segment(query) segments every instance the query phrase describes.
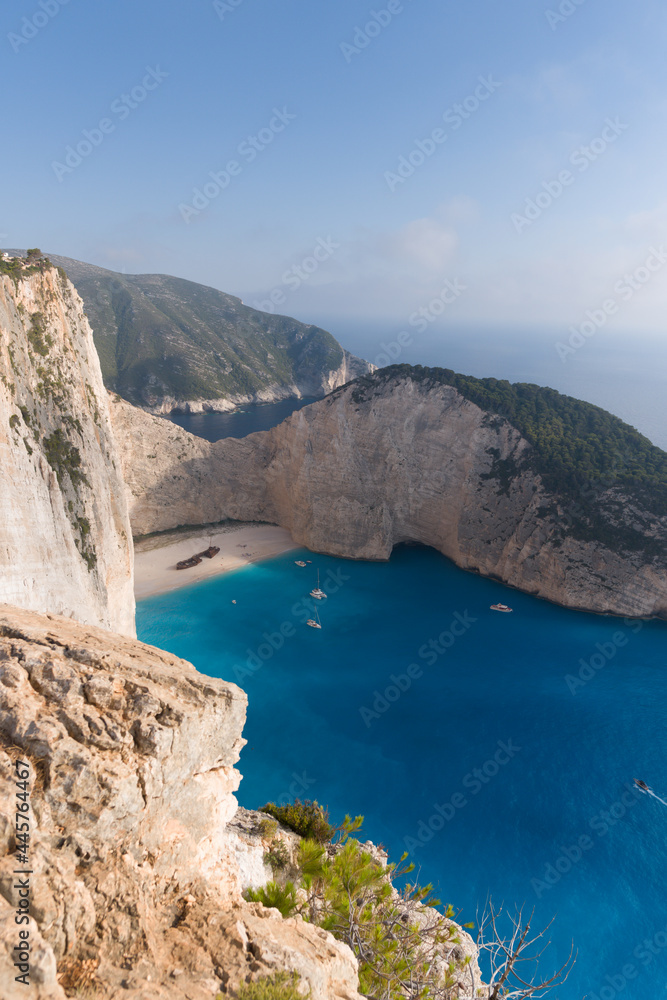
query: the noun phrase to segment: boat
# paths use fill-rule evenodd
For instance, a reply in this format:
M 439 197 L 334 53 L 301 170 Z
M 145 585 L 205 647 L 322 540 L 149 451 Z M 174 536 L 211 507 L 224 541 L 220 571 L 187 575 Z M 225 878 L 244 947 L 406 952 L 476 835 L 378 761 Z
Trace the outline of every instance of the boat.
M 201 563 L 203 558 L 211 559 L 220 552 L 220 548 L 212 545 L 209 540 L 209 547 L 205 550 L 199 552 L 187 559 L 180 561 L 176 564 L 176 568 L 180 570 L 196 566 Z
M 195 555 L 187 559 L 177 562 L 176 567 L 177 570 L 181 570 L 199 565 L 203 561 L 199 555 Z
M 634 783 L 643 791 L 649 792 L 650 788 L 643 780 L 634 778 Z
M 297 566 L 304 567 L 306 566 L 306 562 L 301 560 L 295 560 L 295 563 Z
M 220 547 L 209 545 L 209 547 L 205 550 L 198 554 L 203 557 L 211 559 L 220 552 Z
M 322 627 L 317 610 L 315 608 L 315 619 L 309 619 L 306 621 L 306 625 L 313 628 L 318 629 L 322 629 Z
M 490 606 L 490 610 L 498 611 L 506 613 L 512 612 L 514 610 L 512 608 L 506 605 L 501 603 L 495 604 Z
M 319 569 L 318 571 L 317 587 L 310 591 L 310 596 L 314 597 L 315 599 L 319 600 L 327 598 L 327 594 L 321 590 L 320 586 Z

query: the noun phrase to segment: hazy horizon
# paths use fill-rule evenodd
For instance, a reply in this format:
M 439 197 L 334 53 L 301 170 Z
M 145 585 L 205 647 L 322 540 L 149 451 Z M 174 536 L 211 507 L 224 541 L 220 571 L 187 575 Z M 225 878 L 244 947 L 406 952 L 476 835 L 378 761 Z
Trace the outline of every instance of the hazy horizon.
M 454 7 L 394 0 L 374 6 L 355 0 L 313 8 L 302 0 L 209 2 L 185 9 L 177 2 L 88 6 L 47 1 L 0 11 L 9 73 L 22 82 L 20 100 L 4 102 L 7 125 L 22 153 L 0 163 L 7 200 L 0 221 L 0 243 L 47 248 L 118 271 L 173 274 L 226 290 L 253 304 L 281 296 L 281 313 L 388 322 L 428 306 L 450 280 L 466 287 L 445 313 L 455 323 L 579 325 L 612 298 L 618 307 L 612 321 L 637 332 L 663 335 L 667 300 L 667 257 L 662 250 L 667 212 L 663 173 L 666 107 L 662 90 L 667 12 L 658 1 L 556 4 L 519 0 L 509 6 L 478 0 Z

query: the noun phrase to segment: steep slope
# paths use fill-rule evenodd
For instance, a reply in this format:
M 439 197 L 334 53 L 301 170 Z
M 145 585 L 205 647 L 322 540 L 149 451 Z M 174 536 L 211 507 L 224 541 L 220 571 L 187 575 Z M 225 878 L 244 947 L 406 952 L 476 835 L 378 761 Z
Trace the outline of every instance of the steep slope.
M 239 983 L 280 969 L 294 970 L 310 989 L 312 1000 L 357 1000 L 357 963 L 350 949 L 319 928 L 243 901 L 241 892 L 257 875 L 266 882 L 262 838 L 249 836 L 230 823 L 236 810 L 237 771 L 247 699 L 237 686 L 199 675 L 189 663 L 133 640 L 64 620 L 0 606 L 0 934 L 0 994 L 4 1000 L 65 1000 L 65 996 L 137 1000 L 212 1000 L 220 991 L 234 996 Z M 27 779 L 29 804 L 28 866 L 18 861 L 14 821 L 21 778 Z M 15 979 L 19 930 L 28 933 L 30 978 L 28 987 Z M 30 920 L 17 926 L 14 917 L 23 913 L 18 878 L 27 879 Z M 14 874 L 19 867 L 29 868 L 27 877 Z
M 135 404 L 160 412 L 179 410 L 224 410 L 253 401 L 265 402 L 289 397 L 320 396 L 373 367 L 347 353 L 327 331 L 283 316 L 261 312 L 244 305 L 240 299 L 203 285 L 166 275 L 124 275 L 68 258 L 51 255 L 51 260 L 63 267 L 82 297 L 93 331 L 106 386 Z
M 0 268 L 0 584 L 0 600 L 38 611 L 51 611 L 134 635 L 133 559 L 125 492 L 109 417 L 108 400 L 90 330 L 80 298 L 65 276 L 44 261 L 26 266 Z
M 120 403 L 112 405 L 112 420 L 122 443 L 121 458 L 129 493 L 130 516 L 135 535 L 182 525 L 231 519 L 271 521 L 289 530 L 297 542 L 319 551 L 352 558 L 387 559 L 396 543 L 414 541 L 433 546 L 462 566 L 563 605 L 604 613 L 667 617 L 667 519 L 660 471 L 665 455 L 655 448 L 645 463 L 646 482 L 625 474 L 590 477 L 587 483 L 546 484 L 540 468 L 545 454 L 495 408 L 485 409 L 462 394 L 474 390 L 473 384 L 456 389 L 440 371 L 400 367 L 369 375 L 302 409 L 271 431 L 209 444 L 164 421 Z M 594 448 L 595 432 L 578 431 L 573 441 Z

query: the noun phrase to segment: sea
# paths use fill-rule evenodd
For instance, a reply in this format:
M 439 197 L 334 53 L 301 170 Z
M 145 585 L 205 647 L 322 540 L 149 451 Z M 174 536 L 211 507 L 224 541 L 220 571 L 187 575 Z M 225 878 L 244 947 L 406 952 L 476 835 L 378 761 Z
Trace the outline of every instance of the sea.
M 431 549 L 401 545 L 386 563 L 347 561 L 298 550 L 138 604 L 138 637 L 193 662 L 201 672 L 240 684 L 249 697 L 238 801 L 248 808 L 305 797 L 326 805 L 336 824 L 347 814 L 364 816 L 363 836 L 385 846 L 395 861 L 407 850 L 421 884 L 433 883 L 438 899 L 452 904 L 461 922 L 477 922 L 487 903 L 533 914 L 533 927 L 549 929 L 550 946 L 539 967 L 545 979 L 566 960 L 573 947 L 578 959 L 566 984 L 552 995 L 563 1000 L 655 1000 L 667 993 L 667 623 L 609 618 L 564 609 L 462 570 Z M 315 607 L 308 595 L 318 572 L 328 599 L 317 604 L 322 630 L 305 626 Z M 497 601 L 513 607 L 512 614 L 490 610 Z M 633 779 L 644 780 L 655 794 L 639 791 Z M 295 559 L 313 560 L 298 568 Z
M 269 430 L 280 423 L 294 412 L 315 401 L 314 397 L 305 397 L 301 399 L 287 399 L 276 402 L 252 406 L 226 413 L 214 412 L 192 413 L 170 413 L 167 419 L 193 434 L 212 442 L 224 438 L 242 438 L 253 432 Z
M 357 562 L 297 551 L 138 604 L 138 637 L 193 662 L 201 672 L 240 684 L 249 698 L 239 802 L 250 809 L 299 797 L 324 803 L 336 824 L 347 814 L 365 816 L 362 835 L 385 846 L 395 862 L 407 851 L 421 884 L 432 883 L 438 898 L 454 907 L 460 921 L 477 923 L 489 901 L 511 913 L 533 914 L 533 928 L 548 927 L 550 946 L 539 965 L 546 980 L 574 951 L 577 960 L 566 983 L 550 995 L 555 1000 L 659 1000 L 667 989 L 667 623 L 604 617 L 564 609 L 461 570 L 432 549 L 401 545 L 387 563 Z M 396 360 L 441 365 L 465 372 L 544 384 L 608 408 L 666 448 L 667 353 L 663 344 L 640 347 L 629 339 L 608 344 L 604 356 L 584 348 L 573 362 L 555 364 L 547 342 L 512 350 L 510 333 L 481 351 L 476 341 L 431 346 L 422 358 L 402 356 Z M 174 415 L 182 426 L 211 440 L 269 428 L 307 401 L 287 401 L 234 414 Z M 322 630 L 305 626 L 315 607 L 308 595 L 318 571 L 328 598 L 317 605 Z M 512 614 L 490 610 L 497 601 L 513 607 Z M 639 790 L 635 778 L 646 781 L 651 793 Z
M 568 395 L 601 406 L 636 428 L 659 447 L 667 450 L 667 337 L 638 337 L 632 334 L 610 333 L 586 343 L 571 355 L 558 356 L 557 347 L 563 340 L 562 330 L 535 334 L 508 329 L 473 329 L 433 330 L 421 335 L 411 332 L 411 343 L 405 347 L 398 345 L 397 337 L 402 329 L 386 324 L 343 324 L 339 321 L 332 330 L 348 348 L 360 356 L 384 366 L 389 352 L 393 362 L 445 367 L 464 374 L 548 386 Z M 286 400 L 226 414 L 172 414 L 170 419 L 191 432 L 211 440 L 229 436 L 240 437 L 257 430 L 266 430 L 283 420 L 293 411 L 313 400 Z

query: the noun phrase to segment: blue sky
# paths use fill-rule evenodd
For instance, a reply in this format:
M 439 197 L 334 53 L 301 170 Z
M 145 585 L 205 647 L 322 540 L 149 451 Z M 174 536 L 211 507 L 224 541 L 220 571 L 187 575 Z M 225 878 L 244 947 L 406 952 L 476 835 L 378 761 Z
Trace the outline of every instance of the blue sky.
M 1 8 L 5 70 L 2 245 L 33 245 L 125 272 L 164 272 L 204 282 L 261 305 L 275 292 L 279 311 L 327 326 L 376 322 L 398 330 L 425 308 L 434 329 L 451 324 L 568 332 L 612 300 L 618 308 L 604 319 L 605 329 L 662 337 L 667 303 L 667 256 L 625 296 L 618 285 L 667 240 L 665 49 L 667 41 L 667 8 L 657 0 L 536 0 L 439 2 L 435 0 L 345 0 L 318 4 L 313 0 L 115 1 L 25 0 Z M 449 280 L 465 290 L 455 297 L 443 293 Z

